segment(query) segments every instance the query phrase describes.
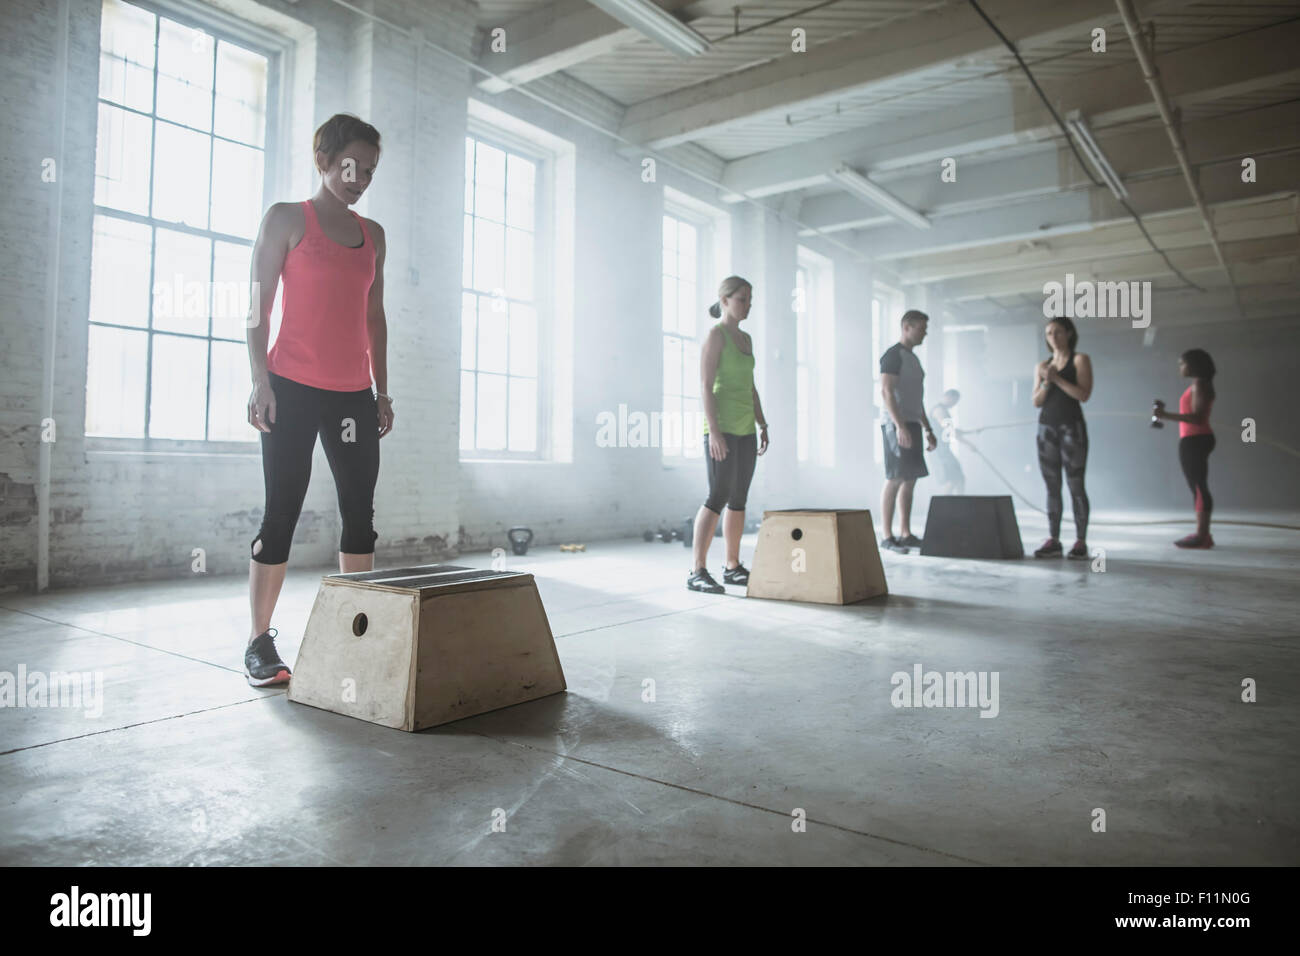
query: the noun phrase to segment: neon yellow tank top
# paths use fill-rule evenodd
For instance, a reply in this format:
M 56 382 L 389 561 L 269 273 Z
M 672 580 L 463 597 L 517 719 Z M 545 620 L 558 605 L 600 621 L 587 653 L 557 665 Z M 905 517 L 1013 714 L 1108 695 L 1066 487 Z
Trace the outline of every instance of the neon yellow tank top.
M 712 388 L 717 401 L 719 427 L 723 433 L 739 435 L 756 434 L 756 425 L 753 399 L 755 358 L 752 353 L 747 355 L 740 351 L 722 322 L 715 326 L 723 329 L 724 343 Z M 705 434 L 710 433 L 706 418 L 703 429 Z

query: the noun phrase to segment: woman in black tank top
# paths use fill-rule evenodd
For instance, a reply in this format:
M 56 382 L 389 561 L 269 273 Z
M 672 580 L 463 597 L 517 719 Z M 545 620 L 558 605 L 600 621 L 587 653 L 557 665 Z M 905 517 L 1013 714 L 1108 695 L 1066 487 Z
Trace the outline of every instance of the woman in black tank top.
M 1058 425 L 1083 421 L 1081 402 L 1056 385 L 1050 383 L 1040 410 L 1039 424 Z M 1075 364 L 1076 353 L 1071 351 L 1064 367 L 1059 370 L 1060 381 L 1072 385 L 1078 385 L 1078 376 Z M 1053 367 L 1053 359 L 1048 359 L 1048 366 Z
M 1037 558 L 1059 556 L 1064 552 L 1059 538 L 1063 508 L 1061 482 L 1063 470 L 1070 493 L 1077 538 L 1067 557 L 1075 559 L 1087 558 L 1086 534 L 1090 508 L 1084 482 L 1088 449 L 1088 438 L 1081 403 L 1087 401 L 1092 391 L 1093 377 L 1090 359 L 1086 354 L 1075 352 L 1079 334 L 1070 318 L 1053 318 L 1046 326 L 1045 338 L 1053 355 L 1035 367 L 1033 404 L 1040 409 L 1037 442 L 1038 460 L 1047 490 L 1047 510 L 1051 537 L 1034 553 Z

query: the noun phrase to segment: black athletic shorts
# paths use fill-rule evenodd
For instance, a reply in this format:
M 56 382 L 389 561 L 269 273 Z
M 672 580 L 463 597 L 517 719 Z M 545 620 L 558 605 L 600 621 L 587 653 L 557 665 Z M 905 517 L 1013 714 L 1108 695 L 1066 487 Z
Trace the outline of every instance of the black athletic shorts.
M 883 440 L 885 471 L 887 480 L 901 479 L 910 480 L 928 476 L 929 472 L 924 459 L 924 443 L 921 422 L 907 422 L 906 426 L 912 438 L 912 448 L 901 448 L 898 443 L 896 425 L 891 421 L 881 425 Z

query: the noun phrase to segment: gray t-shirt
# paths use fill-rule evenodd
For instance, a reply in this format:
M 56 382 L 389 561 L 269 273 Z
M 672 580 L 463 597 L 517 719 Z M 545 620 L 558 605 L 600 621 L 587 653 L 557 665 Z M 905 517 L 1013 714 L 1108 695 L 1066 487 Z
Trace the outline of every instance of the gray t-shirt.
M 923 386 L 924 372 L 919 361 L 912 350 L 896 343 L 883 353 L 880 360 L 880 373 L 897 376 L 897 384 L 894 390 L 894 396 L 900 416 L 905 422 L 920 422 L 923 417 Z

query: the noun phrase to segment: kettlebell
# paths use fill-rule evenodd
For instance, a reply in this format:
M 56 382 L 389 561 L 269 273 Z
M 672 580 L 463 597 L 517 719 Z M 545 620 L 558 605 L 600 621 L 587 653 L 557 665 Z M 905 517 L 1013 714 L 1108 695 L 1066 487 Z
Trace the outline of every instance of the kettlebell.
M 518 556 L 522 556 L 526 554 L 529 545 L 533 539 L 534 535 L 531 529 L 526 527 L 514 527 L 508 530 L 507 536 L 512 546 L 513 553 Z

